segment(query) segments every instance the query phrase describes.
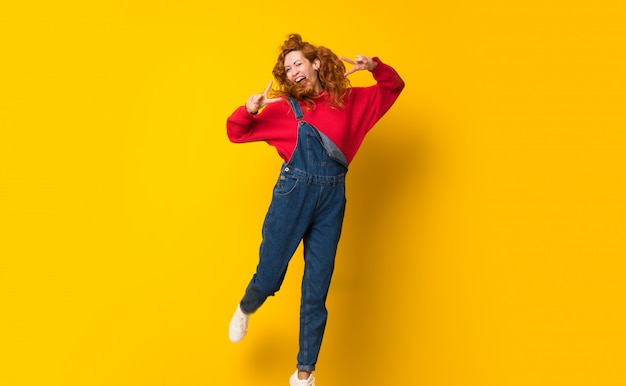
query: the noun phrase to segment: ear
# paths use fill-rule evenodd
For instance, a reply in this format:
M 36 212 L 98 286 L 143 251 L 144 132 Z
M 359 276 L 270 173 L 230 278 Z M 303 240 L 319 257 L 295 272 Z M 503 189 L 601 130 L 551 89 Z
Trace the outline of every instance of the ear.
M 313 66 L 313 67 L 315 70 L 319 70 L 321 65 L 321 61 L 318 59 L 314 59 L 313 64 L 312 62 Z

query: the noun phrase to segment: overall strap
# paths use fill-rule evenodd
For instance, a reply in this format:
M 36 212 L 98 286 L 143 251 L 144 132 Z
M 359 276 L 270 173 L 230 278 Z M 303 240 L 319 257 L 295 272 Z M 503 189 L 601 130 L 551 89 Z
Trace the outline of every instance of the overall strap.
M 343 153 L 332 140 L 331 140 L 323 133 L 320 130 L 309 124 L 308 125 L 311 129 L 317 136 L 325 150 L 328 153 L 329 157 L 342 165 L 348 169 L 348 163 Z M 292 98 L 287 99 L 291 105 L 293 111 L 296 118 L 298 122 L 302 123 L 305 119 L 298 101 Z
M 292 98 L 289 98 L 288 100 L 291 106 L 295 116 L 298 121 L 299 121 L 304 118 L 304 116 L 299 104 L 298 101 Z

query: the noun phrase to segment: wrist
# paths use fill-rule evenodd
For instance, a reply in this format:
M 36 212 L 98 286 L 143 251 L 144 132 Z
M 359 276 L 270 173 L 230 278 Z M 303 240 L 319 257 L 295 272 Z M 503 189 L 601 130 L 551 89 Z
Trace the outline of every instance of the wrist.
M 368 69 L 369 71 L 373 71 L 377 66 L 379 61 L 378 58 L 379 57 L 372 57 L 370 62 L 369 63 L 370 65 Z

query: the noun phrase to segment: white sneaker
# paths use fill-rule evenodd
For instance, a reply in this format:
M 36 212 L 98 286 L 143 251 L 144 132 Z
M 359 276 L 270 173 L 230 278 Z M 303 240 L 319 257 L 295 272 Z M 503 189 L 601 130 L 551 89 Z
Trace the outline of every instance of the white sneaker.
M 247 327 L 248 323 L 249 315 L 244 313 L 238 305 L 234 315 L 231 320 L 229 327 L 229 337 L 232 342 L 237 343 L 241 341 L 245 336 L 247 332 Z
M 310 375 L 308 379 L 303 379 L 305 380 L 298 379 L 298 370 L 296 370 L 296 371 L 290 378 L 289 383 L 290 381 L 290 386 L 315 386 L 315 379 L 312 373 Z

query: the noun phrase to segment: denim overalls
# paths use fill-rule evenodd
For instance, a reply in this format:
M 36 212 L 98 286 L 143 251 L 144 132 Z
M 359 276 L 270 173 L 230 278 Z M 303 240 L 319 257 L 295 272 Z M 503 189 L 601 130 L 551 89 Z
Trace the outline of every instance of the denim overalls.
M 279 178 L 274 188 L 272 200 L 263 224 L 259 264 L 240 304 L 241 309 L 248 314 L 256 311 L 269 296 L 273 296 L 281 286 L 290 260 L 302 240 L 305 264 L 301 293 L 299 351 L 296 364 L 299 370 L 313 371 L 318 358 L 327 318 L 326 299 L 334 267 L 334 262 L 343 222 L 346 201 L 345 196 L 345 176 L 347 172 L 347 163 L 343 154 L 326 136 L 304 120 L 302 111 L 297 101 L 289 100 L 297 121 L 298 134 L 296 147 L 289 161 L 283 164 Z

